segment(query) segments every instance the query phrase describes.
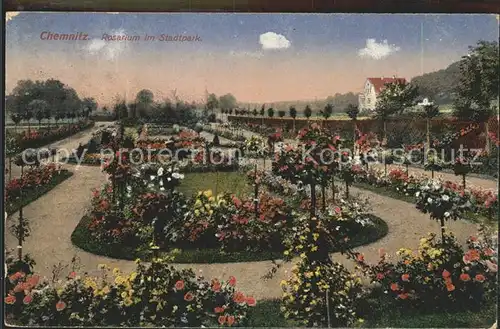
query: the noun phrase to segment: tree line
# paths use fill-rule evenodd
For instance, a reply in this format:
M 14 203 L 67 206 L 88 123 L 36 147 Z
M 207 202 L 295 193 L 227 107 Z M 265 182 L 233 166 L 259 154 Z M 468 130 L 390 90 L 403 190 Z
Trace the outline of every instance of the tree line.
M 10 94 L 5 97 L 6 109 L 17 130 L 17 125 L 26 120 L 29 130 L 31 127 L 31 120 L 37 120 L 40 126 L 42 120 L 48 120 L 49 126 L 52 118 L 57 125 L 60 120 L 67 119 L 71 121 L 78 118 L 88 118 L 92 112 L 97 109 L 97 103 L 93 98 L 87 97 L 81 99 L 75 90 L 58 80 L 52 79 L 44 81 L 20 80 Z

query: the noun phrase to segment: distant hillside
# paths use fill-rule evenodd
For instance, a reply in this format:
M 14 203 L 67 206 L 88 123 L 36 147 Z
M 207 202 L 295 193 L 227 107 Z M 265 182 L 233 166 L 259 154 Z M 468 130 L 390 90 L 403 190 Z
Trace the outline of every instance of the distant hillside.
M 437 104 L 448 104 L 453 102 L 453 90 L 459 82 L 460 76 L 460 61 L 450 65 L 445 69 L 429 73 L 415 77 L 411 80 L 411 84 L 415 85 L 419 88 L 419 92 L 423 97 L 427 97 Z

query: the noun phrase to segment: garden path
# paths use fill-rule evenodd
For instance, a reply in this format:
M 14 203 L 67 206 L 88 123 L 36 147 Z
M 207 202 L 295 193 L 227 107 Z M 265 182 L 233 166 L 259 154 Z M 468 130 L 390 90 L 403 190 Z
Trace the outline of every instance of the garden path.
M 105 127 L 115 124 L 115 122 L 95 122 L 94 127 L 80 132 L 64 139 L 51 143 L 40 148 L 40 149 L 47 148 L 56 148 L 60 150 L 59 152 L 61 157 L 69 154 L 81 144 L 86 145 L 94 132 Z M 12 171 L 11 175 L 12 179 L 21 176 L 21 168 L 13 164 L 12 165 Z M 6 157 L 5 162 L 6 168 L 8 168 L 8 160 Z M 8 180 L 10 175 L 6 174 L 4 179 Z
M 466 177 L 466 187 L 473 187 L 487 189 L 495 191 L 498 191 L 498 180 L 481 178 L 473 175 Z M 440 172 L 435 174 L 435 178 L 440 178 L 444 180 L 451 181 L 459 185 L 462 185 L 462 176 L 455 176 L 454 174 L 446 172 Z M 409 167 L 409 175 L 422 176 L 422 175 L 431 178 L 431 172 L 423 170 L 424 169 L 413 167 Z M 252 136 L 257 134 L 251 131 L 243 129 L 239 129 L 245 138 L 249 138 Z M 380 164 L 372 164 L 369 166 L 375 166 L 383 171 L 384 165 Z M 400 167 L 404 169 L 403 166 L 389 165 L 388 170 L 393 168 Z M 296 142 L 294 140 L 286 139 L 285 142 L 288 143 L 293 144 Z M 217 126 L 217 124 L 212 124 L 213 127 Z M 219 127 L 219 129 L 224 129 L 223 127 Z
M 135 267 L 135 263 L 131 261 L 112 259 L 84 252 L 71 244 L 71 234 L 89 207 L 91 196 L 91 189 L 99 187 L 105 179 L 99 168 L 91 166 L 75 166 L 65 165 L 75 174 L 46 194 L 24 208 L 24 215 L 31 222 L 31 234 L 24 244 L 24 252 L 31 254 L 37 262 L 36 269 L 42 275 L 51 277 L 53 265 L 68 264 L 73 256 L 78 256 L 82 265 L 81 272 L 97 273 L 97 265 L 104 263 L 130 273 Z M 390 228 L 387 236 L 372 244 L 358 248 L 357 251 L 364 253 L 367 261 L 377 262 L 379 248 L 383 248 L 389 252 L 394 253 L 401 247 L 417 247 L 420 238 L 430 232 L 439 232 L 439 225 L 414 208 L 412 204 L 386 197 L 352 187 L 352 193 L 358 193 L 370 199 L 374 214 L 384 219 Z M 215 277 L 223 279 L 233 274 L 237 279 L 239 290 L 260 299 L 281 297 L 279 282 L 286 277 L 285 271 L 289 271 L 293 264 L 287 264 L 277 272 L 274 278 L 268 281 L 263 280 L 262 276 L 268 273 L 272 266 L 270 261 L 256 262 L 217 264 L 175 264 L 179 268 L 192 268 L 196 272 L 200 271 L 208 279 Z M 455 232 L 460 241 L 464 241 L 467 236 L 475 231 L 474 224 L 460 221 L 449 223 L 449 229 Z M 12 233 L 6 233 L 6 248 L 11 249 L 16 248 L 17 242 Z M 334 253 L 333 258 L 345 264 L 348 268 L 353 269 L 353 263 L 341 255 Z M 17 212 L 6 220 L 6 225 L 10 226 L 19 217 Z M 92 133 L 87 132 L 87 139 Z

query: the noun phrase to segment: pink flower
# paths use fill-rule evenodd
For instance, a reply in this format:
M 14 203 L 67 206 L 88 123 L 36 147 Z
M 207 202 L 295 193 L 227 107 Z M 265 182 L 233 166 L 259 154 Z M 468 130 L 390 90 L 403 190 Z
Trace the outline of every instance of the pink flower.
M 489 271 L 493 273 L 496 273 L 498 270 L 498 265 L 494 263 L 489 260 L 486 260 L 485 263 L 488 268 Z

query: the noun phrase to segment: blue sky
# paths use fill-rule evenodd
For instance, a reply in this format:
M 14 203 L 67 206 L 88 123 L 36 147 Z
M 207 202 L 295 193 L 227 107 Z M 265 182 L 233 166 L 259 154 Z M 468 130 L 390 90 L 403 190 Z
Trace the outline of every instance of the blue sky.
M 172 73 L 164 58 L 171 64 L 187 65 L 186 58 L 190 59 L 198 69 L 197 75 L 210 74 L 199 78 L 205 81 L 209 78 L 215 81 L 227 80 L 230 72 L 224 72 L 226 64 L 255 66 L 255 70 L 268 71 L 272 69 L 285 80 L 290 80 L 285 74 L 289 71 L 301 77 L 306 76 L 306 72 L 296 72 L 291 67 L 302 66 L 305 71 L 310 64 L 316 76 L 322 73 L 318 63 L 338 69 L 339 75 L 345 76 L 346 72 L 340 73 L 342 67 L 349 66 L 361 68 L 354 73 L 356 80 L 363 80 L 362 75 L 390 75 L 384 72 L 394 67 L 395 72 L 407 76 L 443 68 L 466 53 L 469 45 L 473 45 L 479 40 L 498 40 L 498 20 L 495 15 L 395 15 L 279 14 L 117 14 L 85 13 L 28 13 L 24 12 L 10 19 L 6 25 L 6 41 L 8 85 L 22 78 L 26 70 L 19 69 L 22 60 L 50 58 L 55 62 L 60 58 L 60 62 L 69 63 L 77 69 L 79 61 L 109 65 L 119 59 L 122 63 L 136 63 L 142 65 L 152 65 L 152 61 L 162 64 L 164 69 Z M 124 45 L 98 43 L 103 34 L 151 35 L 172 34 L 199 35 L 203 41 L 179 43 L 159 42 L 137 42 Z M 39 39 L 42 31 L 61 33 L 85 32 L 94 40 L 89 41 L 66 41 L 50 42 Z M 58 75 L 50 62 L 38 64 L 42 71 Z M 318 95 L 312 95 L 314 88 L 299 97 L 323 97 L 327 91 L 317 87 Z M 258 98 L 265 95 L 252 94 L 240 92 L 245 99 Z M 354 81 L 341 88 L 331 88 L 343 92 L 353 88 Z M 256 80 L 255 76 L 246 76 L 246 83 Z M 420 58 L 422 50 L 421 43 L 423 38 L 424 61 Z M 37 71 L 31 62 L 29 72 Z M 234 71 L 248 72 L 238 66 Z M 262 34 L 267 35 L 267 40 L 260 40 Z M 221 89 L 238 83 L 233 81 Z M 320 77 L 316 80 L 326 81 L 327 77 Z M 214 72 L 220 72 L 219 77 L 213 77 Z M 213 65 L 212 69 L 200 70 Z M 192 71 L 187 75 L 196 77 Z M 272 95 L 266 92 L 266 99 Z M 209 62 L 211 56 L 217 58 Z M 243 90 L 244 86 L 235 89 Z

